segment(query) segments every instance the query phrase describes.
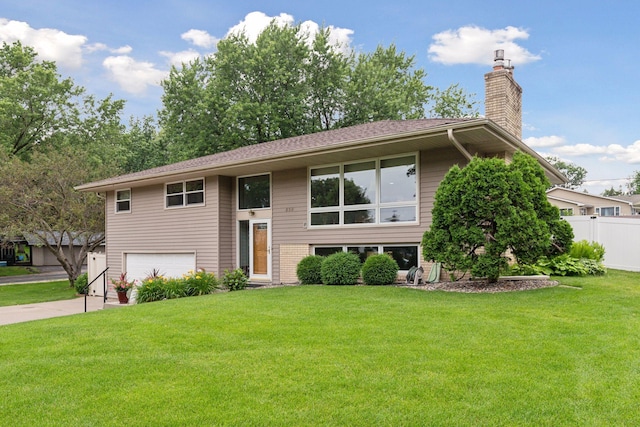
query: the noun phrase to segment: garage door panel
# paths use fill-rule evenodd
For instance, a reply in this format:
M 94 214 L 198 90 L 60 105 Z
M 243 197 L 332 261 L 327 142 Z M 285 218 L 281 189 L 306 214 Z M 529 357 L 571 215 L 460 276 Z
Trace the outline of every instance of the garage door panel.
M 195 253 L 127 253 L 125 256 L 125 264 L 127 276 L 130 280 L 136 279 L 141 280 L 148 276 L 155 269 L 162 275 L 166 277 L 179 277 L 191 270 L 195 270 Z

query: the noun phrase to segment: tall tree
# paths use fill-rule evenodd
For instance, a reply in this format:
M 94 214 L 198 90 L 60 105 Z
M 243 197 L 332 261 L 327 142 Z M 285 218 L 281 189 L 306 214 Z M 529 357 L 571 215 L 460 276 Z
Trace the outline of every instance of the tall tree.
M 344 117 L 340 125 L 346 126 L 373 121 L 388 119 L 413 119 L 425 117 L 425 105 L 430 99 L 431 87 L 424 84 L 425 72 L 421 69 L 414 70 L 415 60 L 414 56 L 408 56 L 403 52 L 397 52 L 395 45 L 391 45 L 386 49 L 380 46 L 371 54 L 361 53 L 350 73 L 346 89 L 346 95 Z
M 575 189 L 581 186 L 585 179 L 587 174 L 587 170 L 582 167 L 569 162 L 562 161 L 557 157 L 550 156 L 545 159 L 568 178 L 568 183 L 564 184 L 563 187 L 571 189 Z
M 104 168 L 90 161 L 79 148 L 65 147 L 58 151 L 51 149 L 43 152 L 34 151 L 30 163 L 15 156 L 10 159 L 6 153 L 1 155 L 5 159 L 0 164 L 0 175 L 2 182 L 0 189 L 0 204 L 3 208 L 0 214 L 0 236 L 29 236 L 54 255 L 67 274 L 72 287 L 80 272 L 88 253 L 104 242 L 104 202 L 96 193 L 79 193 L 73 187 L 105 175 Z
M 508 262 L 507 249 L 513 254 L 518 262 L 533 263 L 540 257 L 565 252 L 570 246 L 573 236 L 570 225 L 560 219 L 559 211 L 547 201 L 545 190 L 550 185 L 542 169 L 533 158 L 520 152 L 514 154 L 513 163 L 507 164 L 501 159 L 475 158 L 464 168 L 452 167 L 436 191 L 431 228 L 423 236 L 423 255 L 426 260 L 440 261 L 450 273 L 470 273 L 476 277 L 486 278 L 490 281 L 495 281 Z
M 218 51 L 209 57 L 172 69 L 169 78 L 163 82 L 163 107 L 159 113 L 159 120 L 172 162 L 227 150 L 242 146 L 377 120 L 425 118 L 428 103 L 433 102 L 432 88 L 424 84 L 425 71 L 415 68 L 415 58 L 397 50 L 394 44 L 386 48 L 380 46 L 372 53 L 344 53 L 344 49 L 330 43 L 330 29 L 323 29 L 311 37 L 301 30 L 299 26 L 278 26 L 274 21 L 252 43 L 244 33 L 233 34 L 218 43 Z M 468 106 L 474 104 L 465 93 L 456 87 L 440 93 L 444 99 L 434 111 L 468 116 Z
M 640 194 L 640 171 L 634 171 L 633 175 L 629 178 L 629 182 L 627 185 L 629 194 Z

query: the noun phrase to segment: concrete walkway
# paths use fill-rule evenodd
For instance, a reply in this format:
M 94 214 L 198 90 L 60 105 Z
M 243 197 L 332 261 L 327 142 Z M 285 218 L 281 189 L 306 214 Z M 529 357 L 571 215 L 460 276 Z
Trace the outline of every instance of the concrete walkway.
M 70 315 L 84 313 L 84 297 L 80 297 L 69 300 L 51 302 L 28 304 L 4 307 L 0 307 L 0 325 L 4 325 L 29 321 Z M 103 298 L 89 296 L 87 299 L 87 312 L 91 311 L 95 311 L 103 309 Z

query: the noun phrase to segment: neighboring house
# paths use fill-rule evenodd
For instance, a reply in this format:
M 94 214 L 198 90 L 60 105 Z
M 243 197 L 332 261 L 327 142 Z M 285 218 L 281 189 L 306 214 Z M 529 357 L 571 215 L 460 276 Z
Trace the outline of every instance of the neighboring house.
M 402 271 L 421 264 L 420 242 L 430 223 L 435 191 L 452 164 L 465 165 L 473 155 L 510 159 L 518 149 L 538 159 L 553 184 L 565 183 L 565 177 L 521 141 L 521 90 L 513 78 L 512 71 L 497 61 L 493 72 L 486 74 L 486 119 L 432 119 L 376 122 L 264 143 L 83 185 L 78 190 L 106 193 L 106 253 L 110 278 L 126 271 L 131 279 L 141 279 L 154 269 L 172 277 L 198 267 L 222 276 L 225 269 L 243 268 L 253 282 L 296 283 L 296 265 L 306 255 L 353 251 L 363 258 L 374 253 L 388 253 L 397 260 Z
M 22 238 L 9 240 L 4 242 L 0 241 L 0 263 L 6 263 L 7 265 L 30 266 L 59 266 L 60 264 L 53 253 L 43 246 L 35 236 L 28 235 Z M 66 236 L 62 241 L 63 251 L 69 251 L 69 240 Z M 82 247 L 82 243 L 74 240 L 73 249 L 77 251 Z M 104 245 L 100 245 L 94 252 L 104 252 Z M 51 238 L 48 243 L 54 245 L 57 243 Z
M 562 216 L 588 215 L 611 216 L 624 216 L 635 215 L 638 211 L 634 206 L 633 201 L 624 199 L 625 196 L 608 197 L 595 195 L 560 187 L 555 187 L 547 190 L 547 198 L 550 203 L 558 207 Z

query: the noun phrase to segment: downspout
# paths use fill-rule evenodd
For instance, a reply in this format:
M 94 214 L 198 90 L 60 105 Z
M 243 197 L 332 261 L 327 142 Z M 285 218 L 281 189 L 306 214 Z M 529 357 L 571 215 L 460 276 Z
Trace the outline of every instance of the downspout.
M 448 138 L 453 145 L 458 149 L 463 156 L 467 158 L 468 161 L 471 161 L 473 157 L 462 145 L 455 137 L 453 133 L 453 128 L 448 128 L 447 131 Z

